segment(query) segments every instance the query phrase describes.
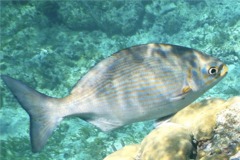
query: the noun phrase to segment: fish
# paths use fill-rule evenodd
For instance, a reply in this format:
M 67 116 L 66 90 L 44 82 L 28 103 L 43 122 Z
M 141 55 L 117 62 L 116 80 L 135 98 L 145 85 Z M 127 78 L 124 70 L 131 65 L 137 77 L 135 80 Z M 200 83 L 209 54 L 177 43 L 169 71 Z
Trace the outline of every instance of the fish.
M 1 78 L 23 108 L 28 114 L 30 118 L 30 136 L 32 153 L 40 152 L 46 144 L 48 139 L 61 121 L 66 117 L 71 117 L 76 116 L 94 125 L 101 130 L 107 132 L 131 123 L 155 119 L 157 119 L 174 114 L 191 103 L 219 82 L 227 74 L 228 70 L 227 66 L 221 61 L 200 51 L 187 47 L 169 44 L 149 43 L 130 47 L 119 51 L 101 61 L 86 73 L 75 85 L 67 96 L 60 98 L 56 98 L 48 96 L 35 90 L 24 83 L 7 75 L 1 75 Z

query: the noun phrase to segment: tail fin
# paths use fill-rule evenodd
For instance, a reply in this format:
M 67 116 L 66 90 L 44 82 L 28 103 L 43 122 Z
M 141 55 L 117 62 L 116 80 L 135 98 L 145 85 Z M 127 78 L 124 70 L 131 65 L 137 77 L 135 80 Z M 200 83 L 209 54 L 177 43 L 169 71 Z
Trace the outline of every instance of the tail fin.
M 56 110 L 56 108 L 54 112 L 53 110 L 58 103 L 56 98 L 52 98 L 42 94 L 29 87 L 23 83 L 17 80 L 5 75 L 2 75 L 1 78 L 11 91 L 19 102 L 25 111 L 29 114 L 30 118 L 30 132 L 32 151 L 34 152 L 38 152 L 43 148 L 46 143 L 48 138 L 61 120 L 62 118 Z

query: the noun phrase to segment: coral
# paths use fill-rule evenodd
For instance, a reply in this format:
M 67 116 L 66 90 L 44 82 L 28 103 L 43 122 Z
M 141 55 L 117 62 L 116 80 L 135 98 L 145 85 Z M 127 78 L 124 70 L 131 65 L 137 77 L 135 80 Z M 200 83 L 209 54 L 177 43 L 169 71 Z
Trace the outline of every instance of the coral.
M 188 159 L 188 158 L 191 154 L 193 146 L 192 145 L 192 136 L 190 132 L 188 132 L 186 128 L 185 128 L 181 125 L 173 123 L 165 123 L 153 131 L 145 137 L 141 143 L 140 149 L 138 151 L 136 157 L 137 160 L 147 160 L 154 159 L 169 160 L 174 159 L 179 160 L 183 160 Z

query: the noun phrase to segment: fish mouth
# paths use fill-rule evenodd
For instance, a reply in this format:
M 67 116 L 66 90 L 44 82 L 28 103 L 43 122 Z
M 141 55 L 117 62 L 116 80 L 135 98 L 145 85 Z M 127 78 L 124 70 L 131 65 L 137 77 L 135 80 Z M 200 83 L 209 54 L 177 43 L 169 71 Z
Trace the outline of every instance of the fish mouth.
M 224 64 L 223 64 L 220 75 L 221 77 L 226 75 L 228 72 L 228 67 Z

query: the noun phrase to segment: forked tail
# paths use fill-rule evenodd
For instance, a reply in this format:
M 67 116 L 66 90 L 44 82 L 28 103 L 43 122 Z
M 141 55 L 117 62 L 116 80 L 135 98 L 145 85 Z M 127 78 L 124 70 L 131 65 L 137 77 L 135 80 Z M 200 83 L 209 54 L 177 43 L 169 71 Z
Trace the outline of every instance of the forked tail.
M 4 82 L 8 87 L 14 95 L 26 112 L 29 114 L 30 118 L 30 132 L 32 151 L 34 152 L 38 152 L 43 148 L 46 143 L 48 138 L 61 120 L 62 119 L 62 115 L 56 109 L 57 105 L 59 105 L 59 101 L 55 98 L 49 97 L 40 93 L 29 87 L 25 84 L 17 80 L 5 75 L 0 76 Z

